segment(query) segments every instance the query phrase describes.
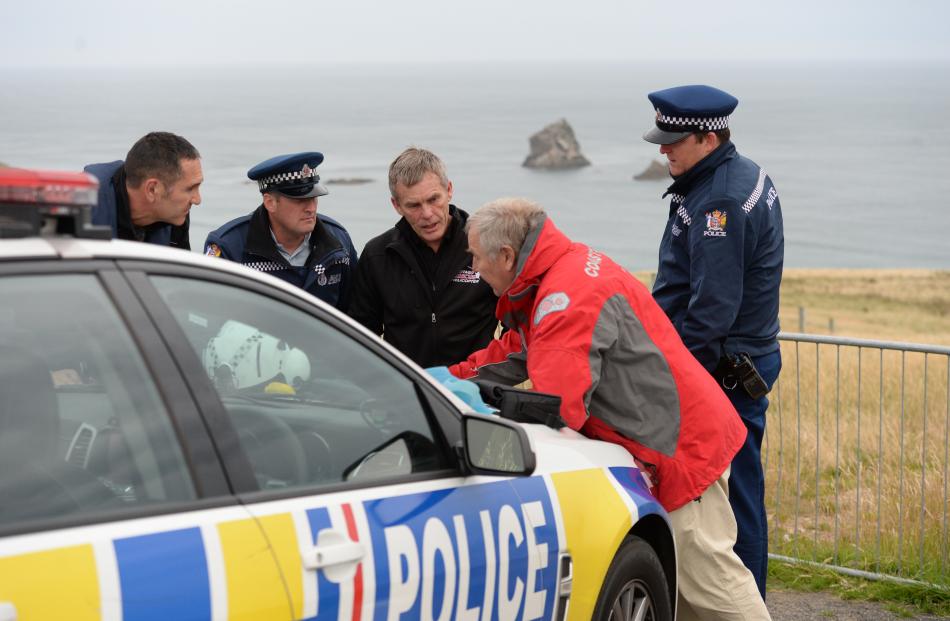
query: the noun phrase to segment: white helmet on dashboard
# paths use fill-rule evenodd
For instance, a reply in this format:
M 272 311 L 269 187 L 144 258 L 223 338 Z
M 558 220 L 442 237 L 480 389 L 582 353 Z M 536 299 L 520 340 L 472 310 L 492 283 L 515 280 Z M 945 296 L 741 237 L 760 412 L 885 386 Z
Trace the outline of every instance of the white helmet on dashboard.
M 285 341 L 261 332 L 254 327 L 230 319 L 222 326 L 217 335 L 210 340 L 203 353 L 203 361 L 206 371 L 219 390 L 238 389 L 259 386 L 263 389 L 270 382 L 282 382 L 296 389 L 310 378 L 311 367 L 307 355 L 299 349 L 290 347 Z

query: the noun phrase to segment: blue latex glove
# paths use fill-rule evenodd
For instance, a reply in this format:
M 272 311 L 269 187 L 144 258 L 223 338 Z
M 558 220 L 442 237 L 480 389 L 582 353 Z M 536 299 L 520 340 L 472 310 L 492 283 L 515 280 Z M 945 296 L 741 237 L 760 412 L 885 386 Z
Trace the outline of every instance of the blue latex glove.
M 487 414 L 495 414 L 496 410 L 488 406 L 481 398 L 478 386 L 473 382 L 457 378 L 451 374 L 446 366 L 440 366 L 426 368 L 425 371 L 464 402 L 477 412 Z

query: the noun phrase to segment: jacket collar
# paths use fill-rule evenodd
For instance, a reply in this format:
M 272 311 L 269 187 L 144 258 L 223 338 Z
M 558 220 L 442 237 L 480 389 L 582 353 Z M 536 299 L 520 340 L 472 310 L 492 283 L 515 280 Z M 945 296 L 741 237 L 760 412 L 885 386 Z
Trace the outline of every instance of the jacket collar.
M 546 215 L 540 224 L 530 230 L 520 251 L 517 262 L 515 277 L 505 296 L 514 301 L 524 296 L 530 289 L 538 284 L 545 274 L 556 261 L 568 252 L 573 242 L 557 228 L 550 219 Z
M 280 254 L 272 237 L 267 211 L 262 203 L 251 215 L 246 242 L 246 252 L 270 259 L 286 267 L 290 267 L 289 263 Z M 311 265 L 320 260 L 333 250 L 342 249 L 342 243 L 328 232 L 318 215 L 315 227 L 310 237 L 310 255 L 307 261 L 307 265 Z
M 114 188 L 116 204 L 116 236 L 120 239 L 133 240 L 137 240 L 141 241 L 144 237 L 144 230 L 134 226 L 131 219 L 130 202 L 126 184 L 126 172 L 123 164 L 117 170 L 111 178 L 111 182 Z
M 131 209 L 131 203 L 126 183 L 127 179 L 124 163 L 118 167 L 110 180 L 114 190 L 116 207 L 116 220 L 115 233 L 117 238 L 121 239 L 139 241 L 150 241 L 156 233 L 166 229 L 171 229 L 171 225 L 161 221 L 153 223 L 145 227 L 138 227 L 132 222 Z
M 718 147 L 689 170 L 676 178 L 663 195 L 663 199 L 670 194 L 685 196 L 695 187 L 712 175 L 721 164 L 738 156 L 735 147 L 731 141 L 727 141 Z

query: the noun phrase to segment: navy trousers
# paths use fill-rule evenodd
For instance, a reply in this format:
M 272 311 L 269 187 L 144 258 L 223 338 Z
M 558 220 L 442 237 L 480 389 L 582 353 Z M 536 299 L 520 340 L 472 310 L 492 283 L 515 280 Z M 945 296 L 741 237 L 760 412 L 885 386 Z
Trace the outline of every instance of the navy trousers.
M 732 461 L 729 483 L 729 500 L 734 512 L 737 524 L 737 541 L 733 549 L 753 575 L 761 595 L 765 598 L 768 557 L 768 529 L 764 501 L 764 475 L 761 457 L 761 447 L 766 425 L 766 412 L 769 402 L 767 396 L 752 400 L 740 387 L 725 391 L 741 417 L 748 431 L 746 441 Z M 781 368 L 781 351 L 752 358 L 753 364 L 771 389 Z

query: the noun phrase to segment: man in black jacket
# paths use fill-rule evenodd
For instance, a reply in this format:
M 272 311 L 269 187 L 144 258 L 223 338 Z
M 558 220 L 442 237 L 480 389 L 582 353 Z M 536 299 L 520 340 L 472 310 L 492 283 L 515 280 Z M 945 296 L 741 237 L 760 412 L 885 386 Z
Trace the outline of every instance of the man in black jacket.
M 351 316 L 423 367 L 453 364 L 482 348 L 492 339 L 497 325 L 494 313 L 497 300 L 490 287 L 472 267 L 464 227 L 469 214 L 450 204 L 453 189 L 441 160 L 429 150 L 414 148 L 405 149 L 392 163 L 388 172 L 392 206 L 401 217 L 394 227 L 367 243 L 357 267 L 349 312 Z

